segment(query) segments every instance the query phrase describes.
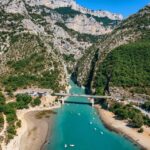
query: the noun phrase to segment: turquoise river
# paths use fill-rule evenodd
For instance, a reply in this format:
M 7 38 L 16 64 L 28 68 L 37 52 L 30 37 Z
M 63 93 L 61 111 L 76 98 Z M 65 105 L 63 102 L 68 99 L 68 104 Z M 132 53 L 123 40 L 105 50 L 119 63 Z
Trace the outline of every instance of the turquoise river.
M 104 126 L 97 113 L 95 109 L 88 105 L 82 104 L 75 104 L 69 103 L 71 104 L 65 104 L 64 106 L 57 110 L 57 114 L 55 116 L 52 129 L 52 132 L 46 149 L 49 150 L 140 150 L 134 144 L 122 136 L 110 131 L 106 128 Z M 76 85 L 72 82 L 70 82 L 71 87 L 70 92 L 71 93 L 84 93 L 84 89 L 81 88 Z M 66 100 L 72 102 L 88 102 L 88 98 L 81 98 L 71 97 Z

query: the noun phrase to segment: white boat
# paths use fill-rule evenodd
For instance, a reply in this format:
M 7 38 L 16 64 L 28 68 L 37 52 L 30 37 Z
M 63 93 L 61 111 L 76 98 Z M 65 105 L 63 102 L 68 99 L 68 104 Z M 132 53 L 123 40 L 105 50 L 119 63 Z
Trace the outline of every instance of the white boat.
M 97 129 L 98 128 L 94 128 L 95 132 Z
M 101 134 L 103 135 L 104 134 L 101 130 Z
M 65 144 L 64 147 L 67 148 L 67 144 Z
M 94 123 L 90 122 L 91 125 Z
M 76 146 L 73 144 L 68 145 L 71 147 L 72 147 Z
M 78 117 L 79 116 L 82 114 L 78 113 Z

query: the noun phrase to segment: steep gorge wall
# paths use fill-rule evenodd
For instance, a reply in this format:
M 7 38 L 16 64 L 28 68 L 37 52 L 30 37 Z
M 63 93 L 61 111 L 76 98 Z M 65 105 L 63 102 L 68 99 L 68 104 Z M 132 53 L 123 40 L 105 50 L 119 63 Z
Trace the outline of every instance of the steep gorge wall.
M 147 39 L 149 36 L 149 26 L 148 24 L 150 23 L 149 16 L 149 11 L 150 6 L 146 6 L 146 7 L 139 11 L 138 13 L 131 16 L 127 19 L 125 20 L 119 25 L 115 28 L 113 32 L 103 38 L 97 43 L 93 46 L 89 52 L 87 49 L 87 53 L 83 56 L 79 62 L 79 64 L 76 69 L 76 75 L 77 79 L 76 79 L 79 85 L 88 85 L 88 81 L 91 86 L 90 87 L 94 93 L 96 92 L 96 88 L 95 86 L 99 77 L 98 76 L 99 69 L 101 65 L 105 59 L 108 53 L 109 53 L 119 46 L 128 44 L 129 43 L 133 43 L 141 39 Z M 94 57 L 94 56 L 97 52 L 97 48 L 98 50 L 98 58 L 95 64 L 94 71 L 92 65 L 92 61 Z M 91 69 L 92 70 L 93 70 L 92 76 L 90 79 L 92 78 L 92 84 L 91 81 L 89 82 L 89 77 Z

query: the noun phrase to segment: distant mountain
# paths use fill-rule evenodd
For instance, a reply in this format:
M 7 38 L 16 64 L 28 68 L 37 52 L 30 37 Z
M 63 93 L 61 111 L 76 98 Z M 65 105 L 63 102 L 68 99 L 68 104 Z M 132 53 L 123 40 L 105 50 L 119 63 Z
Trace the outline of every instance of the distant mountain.
M 122 16 L 120 15 L 111 13 L 107 11 L 93 11 L 80 6 L 73 0 L 23 0 L 25 1 L 16 0 L 8 1 L 10 0 L 2 1 L 3 0 L 0 1 L 1 7 L 3 7 L 5 11 L 9 13 L 13 13 L 28 14 L 28 11 L 26 7 L 25 8 L 25 4 L 27 4 L 31 7 L 39 7 L 43 6 L 56 11 L 64 18 L 65 16 L 65 20 L 63 20 L 67 27 L 76 31 L 83 33 L 95 35 L 101 35 L 105 34 L 110 33 L 115 26 L 117 24 L 122 20 Z
M 72 8 L 72 9 L 80 12 L 84 14 L 88 14 L 99 17 L 108 17 L 109 19 L 116 20 L 122 20 L 123 18 L 123 16 L 119 14 L 112 13 L 107 11 L 94 11 L 83 7 L 77 4 L 75 0 L 27 0 L 25 1 L 33 6 L 38 5 L 43 5 L 53 9 L 63 7 L 68 7 Z

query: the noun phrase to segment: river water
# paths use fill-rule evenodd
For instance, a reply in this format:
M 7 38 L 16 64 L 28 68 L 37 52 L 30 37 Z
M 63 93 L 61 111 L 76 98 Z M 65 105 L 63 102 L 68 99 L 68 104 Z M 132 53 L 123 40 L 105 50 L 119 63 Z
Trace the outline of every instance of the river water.
M 47 146 L 47 150 L 140 150 L 135 145 L 122 136 L 110 131 L 104 127 L 104 126 L 98 116 L 95 109 L 88 105 L 82 104 L 78 104 L 74 103 L 76 104 L 65 104 L 64 106 L 57 110 L 57 114 L 54 119 L 52 131 L 52 135 L 51 135 L 49 144 Z M 70 93 L 84 93 L 84 89 L 81 88 L 76 85 L 71 81 L 70 84 L 71 86 Z M 71 97 L 67 99 L 67 101 L 76 102 L 88 102 L 88 98 L 81 98 Z

